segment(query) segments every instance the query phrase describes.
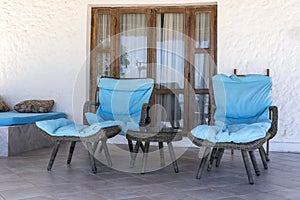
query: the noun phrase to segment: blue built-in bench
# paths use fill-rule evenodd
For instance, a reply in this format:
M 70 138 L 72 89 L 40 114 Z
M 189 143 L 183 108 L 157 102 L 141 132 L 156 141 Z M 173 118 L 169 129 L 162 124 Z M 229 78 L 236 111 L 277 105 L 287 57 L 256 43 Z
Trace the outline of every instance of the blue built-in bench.
M 65 113 L 59 112 L 37 113 L 21 113 L 14 111 L 7 112 L 0 112 L 0 156 L 9 156 L 36 149 L 49 146 L 54 144 L 46 138 L 40 134 L 40 130 L 36 127 L 35 122 L 40 121 L 54 119 L 63 118 L 67 117 Z

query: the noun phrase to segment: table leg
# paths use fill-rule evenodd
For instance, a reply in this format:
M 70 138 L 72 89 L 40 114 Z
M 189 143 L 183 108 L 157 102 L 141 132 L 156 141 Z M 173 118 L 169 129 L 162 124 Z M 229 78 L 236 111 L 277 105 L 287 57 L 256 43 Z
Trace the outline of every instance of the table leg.
M 141 141 L 140 146 L 141 150 L 144 152 L 145 152 L 145 148 L 142 142 Z
M 144 174 L 146 170 L 147 161 L 148 155 L 149 150 L 150 142 L 145 142 L 143 157 L 142 162 L 142 172 L 140 173 Z
M 131 160 L 130 165 L 131 169 L 133 167 L 136 159 L 139 148 L 141 144 L 141 142 L 139 141 L 137 141 L 135 147 Z
M 170 155 L 174 169 L 174 170 L 177 174 L 179 171 L 175 155 L 172 143 L 171 142 L 167 142 L 169 150 Z
M 160 157 L 161 161 L 161 165 L 162 167 L 165 166 L 164 151 L 163 142 L 158 142 L 159 144 Z
M 130 156 L 132 160 L 133 158 L 133 145 L 132 140 L 128 139 L 128 145 L 130 153 Z

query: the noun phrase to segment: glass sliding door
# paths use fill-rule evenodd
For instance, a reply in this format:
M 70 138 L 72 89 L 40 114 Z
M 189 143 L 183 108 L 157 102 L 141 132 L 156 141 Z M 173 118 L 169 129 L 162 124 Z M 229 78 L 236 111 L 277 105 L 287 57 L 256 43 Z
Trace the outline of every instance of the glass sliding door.
M 157 65 L 156 72 L 156 79 L 157 83 L 162 84 L 168 84 L 174 89 L 184 88 L 184 56 L 185 48 L 184 25 L 184 14 L 180 13 L 168 13 L 166 14 L 157 14 L 157 22 L 156 53 L 157 57 L 156 64 Z M 171 83 L 177 83 L 175 84 L 170 84 Z
M 108 14 L 98 14 L 97 35 L 97 45 L 95 49 L 97 55 L 96 59 L 97 71 L 97 76 L 98 78 L 102 76 L 109 76 L 110 74 L 110 15 Z
M 98 14 L 97 35 L 97 45 L 96 49 L 97 53 L 97 59 L 96 57 L 97 63 L 97 75 L 98 77 L 105 76 L 109 76 L 110 74 L 110 15 L 108 14 Z
M 214 42 L 214 38 L 211 37 L 215 31 L 215 26 L 212 26 L 212 22 L 214 23 L 213 17 L 212 10 L 206 10 L 200 9 L 194 11 L 193 15 L 195 16 L 192 26 L 195 27 L 192 35 L 194 39 L 191 45 L 192 60 L 193 64 L 190 70 L 193 77 L 191 80 L 191 84 L 195 93 L 190 102 L 194 102 L 190 107 L 190 112 L 194 112 L 194 115 L 189 116 L 194 118 L 190 120 L 193 124 L 189 124 L 192 128 L 200 124 L 209 124 L 211 111 L 210 107 L 212 98 L 209 94 L 210 87 L 211 83 L 211 78 L 215 71 L 215 66 L 214 57 L 215 53 Z
M 91 73 L 90 80 L 90 88 L 89 93 L 90 99 L 94 99 L 95 94 L 97 89 L 97 84 L 100 77 L 105 76 L 111 76 L 111 56 L 112 58 L 111 50 L 112 52 L 111 43 L 111 15 L 108 10 L 102 9 L 93 9 L 92 16 L 92 22 L 95 26 L 92 26 L 92 32 L 91 51 L 91 55 L 90 53 L 91 58 L 90 73 Z
M 208 53 L 198 53 L 196 54 L 195 55 L 195 66 L 194 64 L 195 71 L 194 76 L 195 74 L 195 85 L 194 89 L 196 94 L 195 95 L 195 105 L 194 112 L 195 114 L 194 125 L 202 124 L 206 124 L 208 123 L 208 119 L 209 101 L 208 91 L 209 85 L 209 73 L 210 57 Z
M 184 60 L 185 50 L 185 13 L 160 13 L 156 15 L 156 75 L 155 73 L 156 81 L 156 96 L 155 103 L 159 104 L 163 107 L 167 117 L 165 119 L 164 126 L 183 127 L 183 123 L 184 95 L 184 74 L 185 64 Z

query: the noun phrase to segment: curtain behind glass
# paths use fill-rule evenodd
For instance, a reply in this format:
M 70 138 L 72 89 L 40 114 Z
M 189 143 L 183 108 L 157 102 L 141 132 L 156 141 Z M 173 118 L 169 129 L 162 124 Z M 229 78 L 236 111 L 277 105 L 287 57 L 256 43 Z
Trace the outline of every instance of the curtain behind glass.
M 120 35 L 120 77 L 132 77 L 138 78 L 147 77 L 147 64 L 146 66 L 147 60 L 147 14 L 121 14 Z
M 183 80 L 184 72 L 184 47 L 185 43 L 184 42 L 184 14 L 176 14 L 173 13 L 169 14 L 158 14 L 157 17 L 157 75 L 156 73 L 158 83 L 169 83 L 171 82 L 178 83 L 177 87 L 183 88 L 184 84 L 184 78 Z
M 109 48 L 110 46 L 110 15 L 106 14 L 99 14 L 98 17 L 97 37 L 97 46 L 101 48 Z
M 208 12 L 200 12 L 196 14 L 196 25 L 195 44 L 195 48 L 209 48 L 210 44 L 210 13 Z
M 103 49 L 108 48 L 110 48 L 110 15 L 106 14 L 99 14 L 98 16 L 97 35 L 97 48 Z M 97 52 L 96 62 L 97 68 L 97 82 L 98 82 L 100 77 L 103 76 L 109 76 L 110 74 L 110 53 L 105 52 L 99 53 L 101 52 Z
M 176 13 L 169 14 L 157 14 L 157 39 L 156 43 L 157 47 L 157 60 L 156 75 L 157 87 L 161 89 L 170 89 L 171 93 L 173 89 L 184 88 L 184 48 L 185 44 L 184 29 L 184 14 Z M 167 119 L 172 127 L 178 128 L 182 125 L 181 116 L 183 105 L 183 95 L 167 94 L 160 94 L 156 96 L 156 103 L 161 104 L 164 108 L 167 114 Z

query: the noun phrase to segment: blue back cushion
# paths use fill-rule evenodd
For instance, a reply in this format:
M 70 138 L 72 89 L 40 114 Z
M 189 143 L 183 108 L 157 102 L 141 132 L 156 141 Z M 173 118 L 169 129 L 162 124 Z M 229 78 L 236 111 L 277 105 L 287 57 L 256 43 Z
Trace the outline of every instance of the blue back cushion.
M 216 107 L 216 111 L 214 117 L 215 121 L 217 125 L 222 125 L 219 123 L 224 123 L 228 125 L 233 124 L 237 124 L 244 123 L 248 124 L 258 122 L 262 122 L 269 121 L 269 112 L 268 108 L 272 105 L 272 82 L 270 77 L 262 75 L 250 75 L 239 77 L 232 75 L 229 77 L 223 74 L 213 76 L 213 85 L 214 95 Z
M 121 79 L 105 78 L 101 78 L 98 85 L 99 89 L 99 99 L 100 105 L 98 109 L 96 114 L 104 120 L 117 120 L 125 122 L 132 122 L 138 123 L 140 119 L 141 110 L 144 103 L 148 103 L 153 89 L 154 84 L 154 80 L 149 78 L 145 79 Z

